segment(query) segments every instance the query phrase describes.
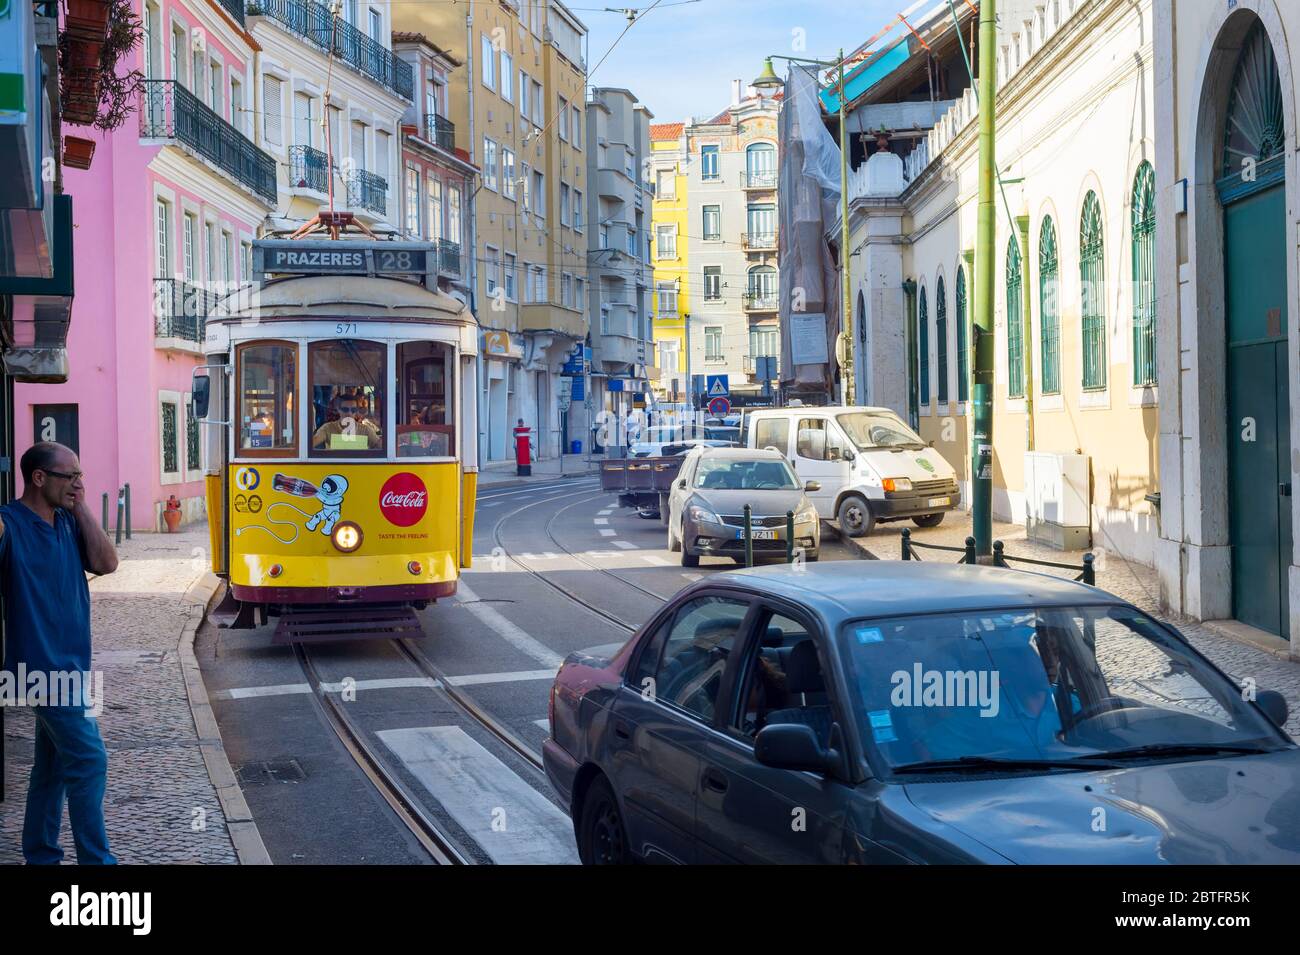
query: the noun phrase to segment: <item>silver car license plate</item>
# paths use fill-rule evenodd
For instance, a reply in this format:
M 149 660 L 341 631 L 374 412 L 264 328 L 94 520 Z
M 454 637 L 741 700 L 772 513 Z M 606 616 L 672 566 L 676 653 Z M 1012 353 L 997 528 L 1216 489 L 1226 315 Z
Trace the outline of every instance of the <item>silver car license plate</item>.
M 777 540 L 777 534 L 776 530 L 752 529 L 752 539 L 757 540 Z M 745 537 L 743 529 L 736 532 L 736 539 L 741 540 Z
M 950 505 L 950 497 L 941 497 L 929 499 L 927 506 L 934 507 Z

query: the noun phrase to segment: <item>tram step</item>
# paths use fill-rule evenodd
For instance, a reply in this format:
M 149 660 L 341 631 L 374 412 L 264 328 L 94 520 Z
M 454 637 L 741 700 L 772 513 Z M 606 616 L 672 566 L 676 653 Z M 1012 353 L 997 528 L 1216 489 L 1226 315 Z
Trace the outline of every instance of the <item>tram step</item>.
M 272 644 L 313 643 L 369 639 L 419 638 L 425 635 L 416 613 L 411 607 L 382 608 L 368 607 L 343 610 L 335 609 L 306 611 L 286 610 L 281 613 Z

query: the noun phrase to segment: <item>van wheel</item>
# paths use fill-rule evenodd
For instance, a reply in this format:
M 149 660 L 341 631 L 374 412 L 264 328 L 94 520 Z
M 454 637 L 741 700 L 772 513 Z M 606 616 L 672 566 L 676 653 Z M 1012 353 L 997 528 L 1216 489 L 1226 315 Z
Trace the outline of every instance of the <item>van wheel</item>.
M 919 515 L 912 518 L 913 522 L 919 527 L 924 528 L 936 527 L 941 523 L 944 517 L 944 512 L 926 515 Z
M 849 495 L 842 500 L 837 511 L 837 521 L 842 532 L 847 536 L 855 538 L 868 534 L 874 527 L 875 519 L 865 499 L 858 495 Z
M 585 865 L 618 865 L 631 863 L 632 859 L 629 849 L 626 831 L 616 797 L 608 782 L 602 775 L 592 781 L 583 800 L 578 828 L 578 849 L 581 862 Z

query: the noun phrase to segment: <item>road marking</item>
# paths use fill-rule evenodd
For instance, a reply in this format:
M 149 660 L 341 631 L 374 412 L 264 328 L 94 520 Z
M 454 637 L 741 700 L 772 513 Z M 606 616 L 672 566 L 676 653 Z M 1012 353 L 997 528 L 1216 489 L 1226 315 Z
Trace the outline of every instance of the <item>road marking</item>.
M 612 508 L 606 508 L 599 511 L 598 510 L 598 514 L 603 517 L 606 517 L 612 514 Z
M 604 537 L 611 537 L 616 535 L 616 530 L 609 528 L 600 528 L 599 531 L 600 535 Z
M 608 518 L 599 517 L 593 519 L 593 523 L 598 526 L 603 525 L 608 525 L 609 521 Z
M 638 549 L 638 545 L 624 540 L 614 540 L 612 543 L 617 547 L 625 550 Z
M 435 726 L 380 731 L 377 735 L 464 830 L 497 864 L 537 864 L 578 863 L 570 818 L 502 762 L 457 726 Z
M 239 699 L 311 693 L 311 687 L 305 683 L 297 683 L 239 688 L 215 691 L 210 695 L 216 699 Z
M 550 729 L 550 723 L 549 718 L 544 718 L 533 721 L 535 725 L 536 725 L 544 731 L 549 733 Z
M 648 554 L 641 554 L 642 559 L 651 564 L 657 566 L 668 566 L 670 562 L 656 555 Z
M 351 682 L 324 682 L 320 685 L 324 691 L 330 693 L 341 693 L 348 689 L 360 691 L 401 688 L 435 688 L 439 685 L 437 681 L 427 677 L 402 677 L 398 678 L 364 679 Z M 270 697 L 275 696 L 309 694 L 313 691 L 308 683 L 286 684 L 248 687 L 214 691 L 211 695 L 214 699 L 229 700 Z
M 478 500 L 507 498 L 526 494 L 536 494 L 554 491 L 560 491 L 564 493 L 569 493 L 574 489 L 582 489 L 595 486 L 599 483 L 594 480 L 583 480 L 560 486 L 552 485 L 541 488 L 527 488 L 505 492 L 490 493 L 479 496 Z
M 557 669 L 541 669 L 536 670 L 490 673 L 465 675 L 459 676 L 448 676 L 445 681 L 452 686 L 467 686 L 536 680 L 553 680 L 556 674 Z
M 478 597 L 464 582 L 463 576 L 458 586 L 457 601 L 486 625 L 497 632 L 502 638 L 544 666 L 557 670 L 563 661 L 562 657 L 535 639 L 510 621 L 491 605 L 480 602 Z

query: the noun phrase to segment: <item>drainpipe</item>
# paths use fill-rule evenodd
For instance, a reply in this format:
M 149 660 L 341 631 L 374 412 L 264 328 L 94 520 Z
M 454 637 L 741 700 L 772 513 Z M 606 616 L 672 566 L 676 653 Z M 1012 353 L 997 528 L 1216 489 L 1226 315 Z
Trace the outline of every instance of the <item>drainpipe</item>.
M 905 314 L 907 369 L 907 410 L 910 426 L 914 429 L 919 428 L 919 406 L 918 383 L 916 379 L 917 357 L 916 314 L 916 303 L 917 283 L 909 278 L 901 284 L 905 297 Z
M 468 253 L 466 260 L 468 269 L 471 309 L 477 320 L 478 316 L 477 210 L 475 194 L 472 188 L 472 176 L 465 177 L 465 209 L 468 225 Z M 473 34 L 473 13 L 474 1 L 470 0 L 466 16 L 466 45 L 465 64 L 467 83 L 468 128 L 467 133 L 468 156 L 472 165 L 475 148 L 475 66 Z M 488 380 L 481 339 L 476 352 L 478 383 L 477 395 L 478 411 L 478 439 L 480 469 L 489 460 L 486 428 L 489 422 L 487 402 Z
M 1022 262 L 1022 361 L 1024 368 L 1025 405 L 1026 413 L 1026 451 L 1035 451 L 1033 361 L 1032 328 L 1029 251 L 1029 215 L 1016 216 Z

